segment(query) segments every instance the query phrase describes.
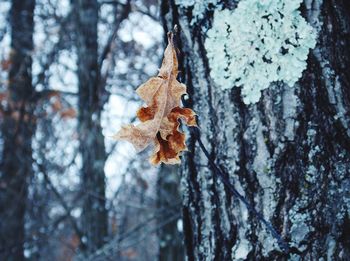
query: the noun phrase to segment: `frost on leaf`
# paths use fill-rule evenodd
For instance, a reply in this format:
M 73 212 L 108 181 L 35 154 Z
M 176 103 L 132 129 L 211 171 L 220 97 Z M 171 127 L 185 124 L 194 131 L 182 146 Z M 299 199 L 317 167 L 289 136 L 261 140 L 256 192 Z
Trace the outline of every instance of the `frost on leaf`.
M 137 115 L 141 123 L 136 126 L 132 125 L 124 126 L 114 137 L 119 140 L 126 140 L 133 144 L 136 149 L 140 151 L 144 149 L 153 142 L 155 148 L 150 160 L 154 164 L 164 163 L 171 164 L 176 164 L 181 162 L 179 157 L 181 152 L 186 150 L 185 139 L 185 134 L 179 131 L 179 119 L 182 119 L 188 126 L 196 126 L 195 113 L 190 109 L 181 107 L 181 96 L 186 94 L 186 86 L 176 80 L 178 73 L 178 62 L 176 52 L 174 46 L 172 33 L 168 33 L 168 39 L 169 43 L 164 53 L 164 58 L 157 77 L 153 77 L 139 87 L 136 91 L 143 101 L 144 100 L 147 106 L 139 109 Z
M 242 86 L 243 101 L 247 104 L 259 102 L 261 91 L 269 87 L 272 82 L 280 81 L 292 86 L 298 81 L 307 65 L 306 61 L 310 48 L 314 48 L 316 44 L 316 34 L 313 29 L 301 15 L 298 9 L 302 0 L 241 0 L 235 10 L 215 10 L 213 26 L 207 33 L 207 39 L 205 43 L 212 77 L 221 88 L 228 89 L 237 86 Z

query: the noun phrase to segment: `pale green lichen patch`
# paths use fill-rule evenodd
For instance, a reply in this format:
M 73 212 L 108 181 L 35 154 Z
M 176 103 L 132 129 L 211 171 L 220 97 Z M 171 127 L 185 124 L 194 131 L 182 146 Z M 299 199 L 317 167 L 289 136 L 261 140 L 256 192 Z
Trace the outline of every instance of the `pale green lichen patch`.
M 292 87 L 301 76 L 307 65 L 306 61 L 310 48 L 314 48 L 316 44 L 316 34 L 314 30 L 301 15 L 298 9 L 302 0 L 241 0 L 234 11 L 228 10 L 215 10 L 214 15 L 213 26 L 207 33 L 207 39 L 205 43 L 211 71 L 211 76 L 221 88 L 228 89 L 237 86 L 242 86 L 243 101 L 247 104 L 259 102 L 262 90 L 267 89 L 272 82 L 282 81 Z
M 175 4 L 181 6 L 185 8 L 192 8 L 192 17 L 191 24 L 193 24 L 199 20 L 203 19 L 204 17 L 205 12 L 211 7 L 209 6 L 215 6 L 218 4 L 219 0 L 175 0 Z

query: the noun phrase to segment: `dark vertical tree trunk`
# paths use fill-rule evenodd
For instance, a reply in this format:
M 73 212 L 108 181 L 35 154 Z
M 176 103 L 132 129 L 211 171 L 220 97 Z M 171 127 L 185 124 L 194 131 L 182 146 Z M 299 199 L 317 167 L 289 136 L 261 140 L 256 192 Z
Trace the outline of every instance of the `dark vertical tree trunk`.
M 102 246 L 105 242 L 107 235 L 107 211 L 105 205 L 105 177 L 104 168 L 106 158 L 104 140 L 101 127 L 101 113 L 103 104 L 101 104 L 99 85 L 99 78 L 100 72 L 98 62 L 97 28 L 98 20 L 98 4 L 97 0 L 79 0 L 74 2 L 74 7 L 77 13 L 77 36 L 78 62 L 79 96 L 79 124 L 78 128 L 80 143 L 80 151 L 82 158 L 82 188 L 84 192 L 84 198 L 82 218 L 82 227 L 85 235 L 87 252 L 91 252 Z
M 180 187 L 180 180 L 178 174 L 178 167 L 162 165 L 158 176 L 157 187 L 158 209 L 164 214 L 159 218 L 158 223 L 162 223 L 169 218 L 169 211 L 171 216 L 178 213 L 177 211 L 181 211 L 181 206 L 179 203 L 181 202 Z M 178 228 L 178 220 L 174 220 L 160 229 L 158 233 L 159 247 L 159 261 L 181 261 L 185 259 L 184 253 L 183 238 L 181 233 Z
M 211 78 L 205 44 L 206 32 L 211 26 L 213 11 L 205 11 L 203 19 L 191 24 L 193 7 L 178 6 L 173 0 L 163 0 L 162 13 L 166 30 L 171 30 L 176 23 L 180 28 L 179 46 L 180 51 L 182 78 L 188 87 L 193 107 L 199 116 L 199 123 L 205 144 L 215 162 L 221 168 L 238 191 L 270 221 L 291 247 L 289 254 L 284 254 L 266 229 L 246 207 L 230 193 L 209 167 L 208 162 L 193 137 L 188 143 L 191 154 L 186 156 L 183 171 L 183 205 L 185 238 L 188 260 L 350 260 L 350 200 L 350 173 L 349 91 L 350 75 L 348 71 L 350 64 L 350 7 L 346 0 L 332 1 L 305 0 L 300 9 L 304 18 L 318 30 L 317 46 L 309 53 L 306 70 L 293 89 L 282 83 L 274 84 L 264 91 L 258 103 L 247 105 L 242 101 L 240 87 L 223 91 Z M 210 4 L 209 10 L 234 9 L 239 1 L 220 1 L 220 5 Z
M 13 0 L 10 17 L 11 35 L 11 51 L 8 90 L 9 97 L 5 109 L 2 129 L 3 141 L 4 141 L 1 168 L 0 209 L 0 260 L 24 260 L 25 220 L 25 216 L 27 192 L 27 180 L 32 176 L 32 139 L 35 129 L 35 118 L 33 117 L 34 105 L 32 101 L 34 92 L 32 81 L 31 69 L 32 65 L 33 37 L 34 24 L 33 17 L 35 2 L 34 0 Z

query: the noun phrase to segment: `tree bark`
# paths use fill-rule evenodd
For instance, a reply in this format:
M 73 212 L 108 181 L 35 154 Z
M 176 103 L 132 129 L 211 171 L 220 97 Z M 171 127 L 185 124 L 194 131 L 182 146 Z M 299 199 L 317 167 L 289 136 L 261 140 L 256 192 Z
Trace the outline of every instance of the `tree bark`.
M 101 92 L 99 84 L 100 73 L 100 69 L 98 65 L 98 46 L 97 42 L 98 6 L 97 0 L 79 0 L 74 2 L 77 13 L 77 33 L 76 37 L 78 53 L 79 104 L 79 124 L 78 128 L 80 144 L 80 151 L 82 159 L 82 188 L 84 192 L 84 198 L 82 218 L 82 227 L 84 234 L 83 242 L 85 246 L 85 250 L 90 253 L 102 246 L 106 242 L 108 219 L 105 203 L 105 176 L 104 169 L 106 158 L 105 148 L 101 125 L 101 114 L 103 107 L 101 103 Z
M 157 187 L 158 209 L 164 213 L 158 220 L 160 224 L 170 217 L 168 211 L 178 213 L 177 210 L 181 212 L 181 206 L 179 203 L 181 202 L 180 185 L 180 180 L 178 174 L 178 167 L 162 165 L 160 169 L 158 176 Z M 185 256 L 184 253 L 183 238 L 182 234 L 179 230 L 177 224 L 179 220 L 174 220 L 160 229 L 158 233 L 159 247 L 159 261 L 183 261 Z
M 1 167 L 0 210 L 0 260 L 24 260 L 25 220 L 26 201 L 28 192 L 27 185 L 27 181 L 32 175 L 32 139 L 35 129 L 34 106 L 33 99 L 34 89 L 32 85 L 32 77 L 31 72 L 32 68 L 33 34 L 34 26 L 33 17 L 35 2 L 34 0 L 13 0 L 10 15 L 11 37 L 11 51 L 8 90 L 8 99 L 3 112 L 3 124 L 2 128 L 3 142 L 3 151 Z
M 187 85 L 191 99 L 187 102 L 198 114 L 200 127 L 205 144 L 216 164 L 222 169 L 236 189 L 270 222 L 290 245 L 290 254 L 283 253 L 274 239 L 252 213 L 248 212 L 244 204 L 234 197 L 213 172 L 193 137 L 187 141 L 191 154 L 186 154 L 182 170 L 184 231 L 188 260 L 350 260 L 350 221 L 349 217 L 350 175 L 349 87 L 350 77 L 347 69 L 350 65 L 350 55 L 348 47 L 350 43 L 350 9 L 346 0 L 330 1 L 305 0 L 300 9 L 304 18 L 314 27 L 320 26 L 317 45 L 310 53 L 307 60 L 308 66 L 293 89 L 282 83 L 274 84 L 264 91 L 259 103 L 247 106 L 243 104 L 239 87 L 224 91 L 217 86 L 211 77 L 205 47 L 206 31 L 211 27 L 212 11 L 206 11 L 205 18 L 191 25 L 192 9 L 179 6 L 172 0 L 162 0 L 162 14 L 166 31 L 171 30 L 176 23 L 180 28 L 180 38 L 178 44 L 180 52 L 182 79 Z M 223 4 L 211 5 L 212 10 L 226 8 L 233 10 L 239 1 L 219 1 Z

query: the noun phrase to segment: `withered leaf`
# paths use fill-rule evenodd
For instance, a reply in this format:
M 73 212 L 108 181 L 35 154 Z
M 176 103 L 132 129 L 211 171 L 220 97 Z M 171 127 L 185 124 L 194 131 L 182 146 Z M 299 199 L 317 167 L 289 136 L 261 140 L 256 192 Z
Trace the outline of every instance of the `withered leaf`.
M 137 115 L 141 123 L 136 126 L 132 125 L 125 126 L 113 137 L 119 140 L 126 140 L 133 144 L 138 151 L 142 150 L 152 143 L 154 144 L 154 152 L 150 159 L 151 163 L 156 165 L 162 162 L 168 164 L 176 164 L 181 162 L 180 157 L 180 153 L 186 149 L 185 136 L 179 129 L 180 124 L 179 119 L 183 120 L 183 122 L 190 126 L 196 126 L 195 113 L 190 109 L 181 107 L 181 96 L 186 94 L 186 86 L 177 81 L 178 69 L 178 62 L 173 40 L 173 34 L 168 32 L 168 45 L 165 50 L 162 64 L 157 77 L 153 77 L 139 87 L 136 91 L 139 96 L 145 101 L 146 105 L 138 110 Z
M 71 119 L 76 118 L 77 114 L 76 110 L 73 108 L 69 108 L 62 110 L 60 113 L 61 118 L 66 119 Z

